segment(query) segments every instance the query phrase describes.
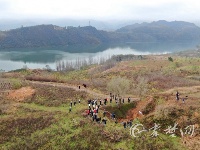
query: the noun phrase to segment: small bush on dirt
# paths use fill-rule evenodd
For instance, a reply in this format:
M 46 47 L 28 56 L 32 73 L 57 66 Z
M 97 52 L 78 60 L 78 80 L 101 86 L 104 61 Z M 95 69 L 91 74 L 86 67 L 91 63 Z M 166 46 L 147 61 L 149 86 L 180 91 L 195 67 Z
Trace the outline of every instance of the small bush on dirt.
M 22 87 L 23 85 L 22 81 L 19 79 L 14 79 L 14 78 L 10 80 L 10 82 L 12 86 L 14 89 L 18 89 Z
M 169 61 L 173 62 L 173 58 L 172 57 L 168 57 L 168 61 Z

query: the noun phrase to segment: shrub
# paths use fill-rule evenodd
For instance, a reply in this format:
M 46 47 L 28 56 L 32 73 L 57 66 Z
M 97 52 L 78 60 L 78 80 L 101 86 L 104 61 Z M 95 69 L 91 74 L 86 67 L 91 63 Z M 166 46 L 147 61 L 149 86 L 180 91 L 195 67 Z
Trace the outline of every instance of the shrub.
M 168 61 L 169 61 L 173 62 L 173 58 L 172 57 L 168 57 Z
M 22 81 L 18 79 L 13 78 L 12 80 L 11 78 L 11 84 L 14 89 L 18 89 L 22 87 L 23 85 Z
M 143 96 L 148 93 L 149 89 L 148 79 L 144 77 L 138 77 L 137 79 L 137 83 L 133 86 L 135 86 L 134 91 L 136 93 L 140 96 Z

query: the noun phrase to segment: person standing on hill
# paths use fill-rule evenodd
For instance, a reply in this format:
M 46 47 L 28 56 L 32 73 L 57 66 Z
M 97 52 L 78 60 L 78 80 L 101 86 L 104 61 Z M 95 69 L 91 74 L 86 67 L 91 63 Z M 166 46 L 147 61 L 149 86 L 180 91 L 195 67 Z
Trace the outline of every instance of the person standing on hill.
M 72 108 L 72 102 L 71 100 L 70 105 Z
M 123 125 L 125 129 L 127 124 L 126 122 L 123 122 Z
M 106 120 L 104 117 L 102 121 L 105 126 L 107 121 L 108 120 Z
M 111 116 L 112 119 L 115 119 L 115 113 L 112 113 Z
M 89 109 L 91 109 L 90 102 L 88 105 Z
M 104 118 L 106 116 L 106 112 L 104 110 L 103 115 Z
M 71 112 L 72 107 L 70 105 L 69 112 Z
M 90 113 L 90 109 L 86 109 L 88 110 L 86 112 L 88 116 Z
M 91 117 L 93 117 L 93 110 L 91 110 Z
M 98 99 L 95 100 L 95 105 L 98 105 Z
M 107 99 L 104 99 L 104 105 L 106 105 L 107 101 Z
M 129 96 L 128 99 L 128 103 L 130 103 L 131 98 Z
M 130 128 L 132 125 L 132 120 L 130 120 L 129 122 Z
M 96 109 L 96 113 L 100 112 L 99 111 L 98 106 Z
M 180 95 L 178 91 L 176 93 L 176 100 L 179 101 L 179 95 Z
M 88 86 L 85 84 L 82 85 L 86 88 Z

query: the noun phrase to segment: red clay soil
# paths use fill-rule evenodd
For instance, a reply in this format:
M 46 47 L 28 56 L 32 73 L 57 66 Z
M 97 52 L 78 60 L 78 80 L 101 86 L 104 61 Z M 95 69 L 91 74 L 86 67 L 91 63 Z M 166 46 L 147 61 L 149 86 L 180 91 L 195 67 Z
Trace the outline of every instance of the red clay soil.
M 120 121 L 120 122 L 132 120 L 136 118 L 140 118 L 144 116 L 138 112 L 143 110 L 141 109 L 143 109 L 154 99 L 151 97 L 146 100 L 144 100 L 138 101 L 136 108 L 134 108 L 128 111 L 126 118 L 118 120 Z
M 13 90 L 9 91 L 9 93 L 7 97 L 9 99 L 10 99 L 20 102 L 26 99 L 27 98 L 32 96 L 35 92 L 35 90 L 30 87 L 23 87 L 17 90 Z

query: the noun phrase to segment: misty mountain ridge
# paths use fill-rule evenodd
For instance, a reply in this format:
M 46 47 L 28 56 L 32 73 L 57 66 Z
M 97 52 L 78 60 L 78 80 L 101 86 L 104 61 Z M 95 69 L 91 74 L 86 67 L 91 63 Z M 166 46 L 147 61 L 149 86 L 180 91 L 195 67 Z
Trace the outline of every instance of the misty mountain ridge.
M 182 21 L 176 21 L 168 22 L 164 20 L 159 20 L 161 21 L 155 21 L 151 23 L 145 23 L 129 25 L 116 30 L 116 32 L 122 33 L 133 34 L 141 34 L 149 36 L 156 39 L 157 41 L 161 41 L 165 40 L 170 41 L 187 41 L 198 39 L 196 40 L 200 39 L 200 28 L 193 23 L 186 22 Z
M 145 23 L 129 25 L 121 28 L 115 31 L 110 32 L 101 30 L 97 30 L 96 28 L 91 26 L 80 27 L 74 27 L 70 26 L 66 27 L 62 27 L 54 25 L 39 25 L 28 27 L 23 27 L 6 31 L 0 31 L 0 49 L 14 48 L 43 47 L 75 45 L 94 45 L 103 44 L 118 43 L 141 42 L 162 42 L 171 41 L 175 42 L 186 41 L 194 41 L 200 40 L 200 28 L 194 24 L 189 22 L 177 21 L 169 22 L 162 20 L 150 23 Z
M 169 22 L 164 20 L 160 20 L 158 21 L 154 21 L 150 23 L 145 22 L 141 23 L 142 24 L 137 23 L 130 25 L 128 25 L 119 29 L 119 30 L 126 29 L 135 29 L 135 28 L 148 26 L 151 27 L 161 26 L 166 27 L 170 27 L 174 29 L 178 29 L 186 27 L 197 27 L 198 29 L 198 26 L 197 26 L 193 23 L 182 21 L 175 21 Z
M 53 24 L 59 26 L 72 26 L 76 27 L 81 26 L 88 26 L 90 25 L 94 27 L 99 30 L 112 31 L 116 30 L 127 25 L 137 23 L 144 22 L 140 20 L 130 20 L 124 21 L 112 20 L 102 21 L 98 20 L 78 19 L 63 18 L 64 19 L 37 19 L 27 20 L 29 19 L 21 20 L 17 20 L 1 19 L 0 22 L 0 30 L 4 30 L 3 31 L 7 30 L 14 29 L 18 28 L 22 26 L 27 27 L 34 26 L 42 24 Z

